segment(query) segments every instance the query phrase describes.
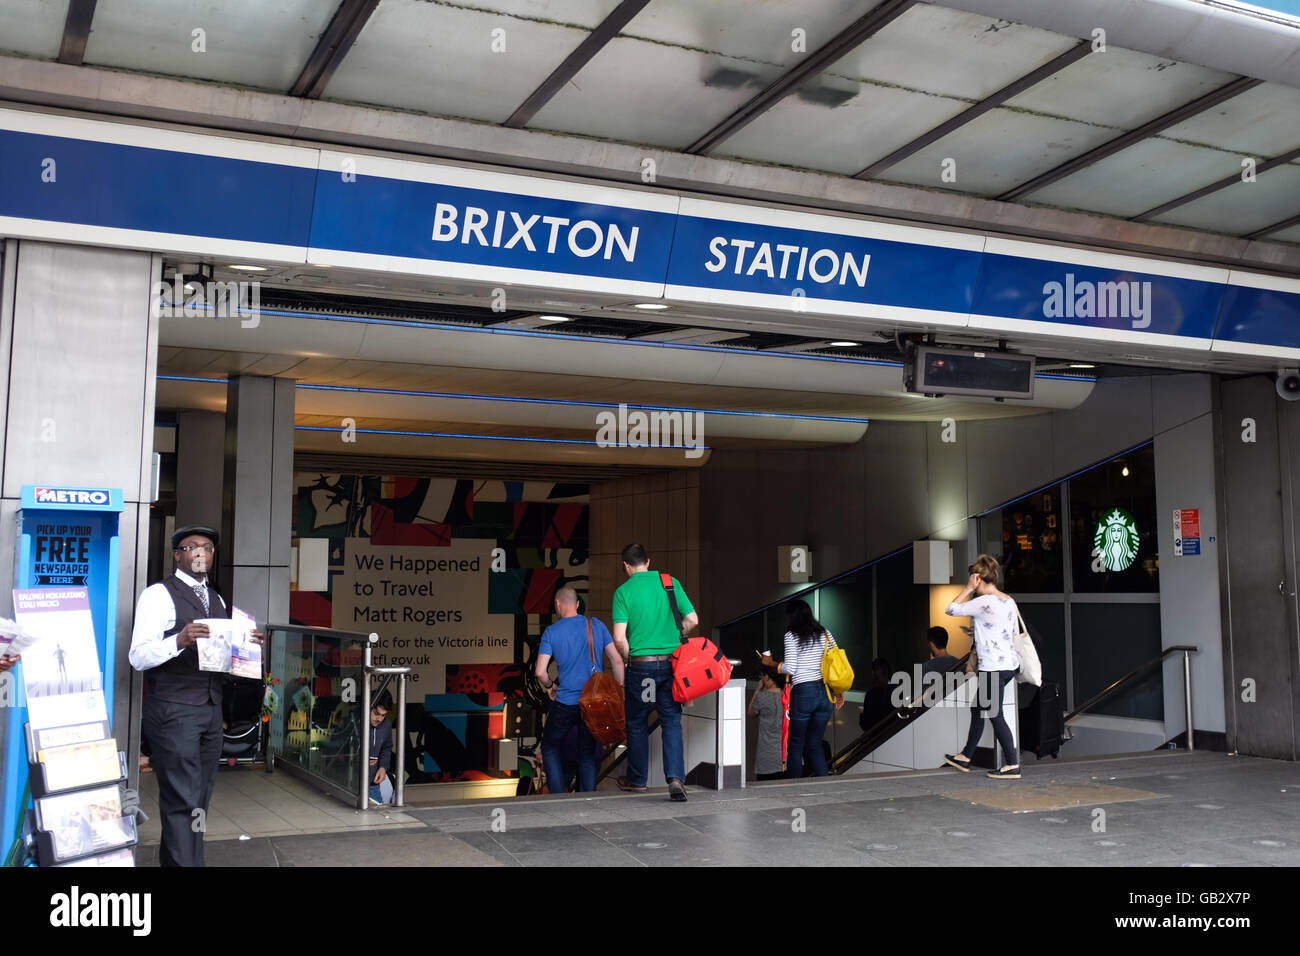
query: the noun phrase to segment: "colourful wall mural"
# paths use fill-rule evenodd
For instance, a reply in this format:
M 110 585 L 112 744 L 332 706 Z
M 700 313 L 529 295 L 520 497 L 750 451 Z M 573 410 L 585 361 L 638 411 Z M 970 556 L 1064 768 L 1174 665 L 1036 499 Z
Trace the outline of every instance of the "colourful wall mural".
M 589 501 L 586 484 L 301 473 L 295 479 L 294 539 L 328 538 L 329 589 L 322 592 L 292 590 L 290 606 L 292 624 L 407 635 L 388 662 L 414 663 L 421 679 L 408 690 L 408 783 L 464 781 L 517 775 L 526 761 L 515 762 L 514 749 L 497 742 L 537 736 L 546 697 L 531 674 L 541 633 L 554 617 L 553 596 L 560 586 L 573 586 L 585 600 L 588 585 Z M 470 637 L 458 640 L 453 662 L 437 648 L 437 628 L 398 623 L 404 617 L 434 614 L 422 605 L 380 611 L 383 593 L 419 593 L 439 608 L 452 608 Z M 480 556 L 474 577 L 429 577 L 409 569 L 433 564 L 439 556 Z M 353 565 L 376 556 L 383 563 L 367 580 L 380 586 L 371 601 L 355 593 L 366 586 Z

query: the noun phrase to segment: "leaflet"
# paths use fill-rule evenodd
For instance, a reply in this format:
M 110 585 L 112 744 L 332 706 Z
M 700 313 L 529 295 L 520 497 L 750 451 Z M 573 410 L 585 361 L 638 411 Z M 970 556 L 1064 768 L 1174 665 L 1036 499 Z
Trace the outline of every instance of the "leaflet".
M 59 791 L 118 780 L 121 770 L 116 740 L 111 738 L 86 743 L 78 743 L 43 749 L 37 755 L 38 762 L 45 764 L 45 785 L 49 791 Z
M 135 842 L 137 834 L 134 817 L 122 817 L 119 788 L 115 785 L 95 789 L 38 798 L 35 802 L 38 828 L 51 833 L 56 860 L 60 862 Z
M 87 587 L 61 588 L 13 589 L 15 617 L 24 630 L 36 639 L 23 650 L 22 669 L 30 722 L 34 731 L 107 720 L 99 659 Z

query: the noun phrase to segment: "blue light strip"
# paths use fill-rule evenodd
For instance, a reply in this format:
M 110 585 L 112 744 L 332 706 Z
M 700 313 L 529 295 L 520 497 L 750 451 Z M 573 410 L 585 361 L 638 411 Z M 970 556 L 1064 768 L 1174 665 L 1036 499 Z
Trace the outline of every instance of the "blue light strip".
M 697 446 L 675 445 L 627 445 L 609 444 L 603 445 L 596 441 L 485 435 L 453 433 L 439 433 L 393 430 L 355 428 L 349 430 L 358 434 L 390 435 L 404 437 L 420 437 L 522 442 L 529 443 L 578 445 L 620 448 L 656 448 L 680 450 L 695 450 Z M 320 426 L 295 426 L 295 430 L 342 433 L 350 429 Z M 711 446 L 698 446 L 702 450 L 711 450 Z
M 614 339 L 549 332 L 542 333 L 529 330 L 422 322 L 268 309 L 261 309 L 256 314 L 306 318 L 327 321 L 339 321 L 409 328 L 424 328 L 448 331 L 475 332 L 555 339 L 586 343 L 601 342 L 609 344 L 676 349 L 735 355 L 751 355 L 774 356 L 807 360 L 882 367 L 903 368 L 905 364 L 898 362 L 861 359 L 769 350 L 752 350 L 680 343 L 641 341 L 634 339 Z M 1095 378 L 1048 375 L 1035 373 L 1036 378 L 1095 382 Z M 212 309 L 205 302 L 203 309 Z
M 459 393 L 428 392 L 412 390 L 370 388 L 299 383 L 295 387 L 299 389 L 446 399 L 596 408 L 618 410 L 619 404 L 555 399 L 544 399 Z M 623 403 L 630 410 L 675 412 L 758 418 L 860 424 L 870 424 L 870 419 L 829 416 L 803 415 L 780 413 L 642 405 Z M 225 385 L 228 380 L 159 375 L 158 380 L 195 382 Z
M 1148 440 L 1087 467 L 1083 468 L 1064 477 L 1048 483 L 1032 491 L 972 516 L 976 518 L 981 518 L 1054 487 L 1081 475 L 1101 467 L 1154 443 L 1153 440 Z
M 615 403 L 592 402 L 556 399 L 545 399 L 454 393 L 426 392 L 421 391 L 304 384 L 299 384 L 297 388 L 315 390 L 349 392 L 449 399 L 599 408 L 617 410 L 620 406 Z M 646 405 L 623 403 L 630 410 L 640 410 L 694 413 L 698 412 L 716 415 L 862 424 L 869 424 L 869 419 L 857 418 L 711 409 Z

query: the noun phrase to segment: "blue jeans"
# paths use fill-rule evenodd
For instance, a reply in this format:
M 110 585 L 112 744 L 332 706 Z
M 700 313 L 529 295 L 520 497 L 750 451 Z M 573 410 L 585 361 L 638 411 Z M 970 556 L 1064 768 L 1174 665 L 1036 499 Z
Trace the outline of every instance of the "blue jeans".
M 827 776 L 828 772 L 822 745 L 827 726 L 833 714 L 833 703 L 822 680 L 800 682 L 793 686 L 791 692 L 787 755 L 787 778 L 794 779 L 802 778 L 805 758 L 812 767 L 814 776 Z
M 983 711 L 990 710 L 996 738 L 1003 751 L 1006 766 L 1019 765 L 1018 751 L 1004 713 L 1003 692 L 1005 687 L 1015 676 L 1018 671 L 1005 670 L 1001 671 L 980 671 L 978 675 L 980 689 L 972 713 L 967 742 L 962 752 L 969 760 L 973 758 L 983 731 Z M 996 695 L 989 699 L 985 699 L 982 707 L 979 699 L 991 691 Z
M 544 769 L 550 793 L 566 792 L 567 776 L 564 772 L 561 749 L 565 738 L 576 723 L 578 728 L 577 737 L 579 759 L 578 792 L 590 792 L 596 789 L 596 763 L 595 754 L 596 742 L 582 718 L 579 705 L 553 701 L 549 710 L 541 743 Z
M 652 707 L 657 708 L 661 728 L 664 776 L 668 779 L 685 780 L 683 736 L 681 722 L 681 705 L 672 695 L 673 676 L 671 660 L 641 662 L 631 661 L 627 664 L 624 684 L 627 745 L 627 781 L 632 786 L 647 785 L 649 750 L 648 715 Z

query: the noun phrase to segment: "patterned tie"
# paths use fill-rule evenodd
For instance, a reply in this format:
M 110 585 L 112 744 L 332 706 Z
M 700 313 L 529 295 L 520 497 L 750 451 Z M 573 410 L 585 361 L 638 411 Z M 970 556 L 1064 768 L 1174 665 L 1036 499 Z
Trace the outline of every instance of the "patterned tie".
M 209 606 L 208 591 L 205 584 L 200 583 L 193 585 L 193 589 L 200 601 L 204 609 L 206 615 L 210 610 Z

